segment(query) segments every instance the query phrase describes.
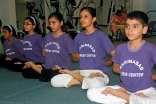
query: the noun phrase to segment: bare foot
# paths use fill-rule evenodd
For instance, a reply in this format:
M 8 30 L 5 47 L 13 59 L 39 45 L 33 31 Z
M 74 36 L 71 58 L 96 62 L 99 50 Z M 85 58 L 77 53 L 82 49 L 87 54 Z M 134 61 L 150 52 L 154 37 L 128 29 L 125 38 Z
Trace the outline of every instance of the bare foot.
M 106 96 L 112 91 L 110 90 L 114 90 L 110 87 L 107 87 L 106 89 L 101 92 L 101 94 L 105 94 Z
M 72 72 L 70 70 L 66 69 L 58 71 L 63 74 L 72 74 Z
M 98 77 L 104 77 L 104 75 L 98 72 L 94 73 L 91 73 L 89 77 L 91 78 Z
M 30 62 L 26 62 L 25 64 L 27 68 L 31 68 L 33 64 L 34 66 L 35 64 L 33 62 L 29 61 Z
M 6 58 L 4 59 L 8 61 L 9 60 L 13 60 L 10 58 Z
M 58 66 L 60 65 L 55 65 L 53 69 L 51 70 L 62 70 L 62 67 Z
M 136 93 L 136 95 L 141 97 L 142 98 L 148 98 L 148 96 L 143 94 L 144 93 Z
M 24 63 L 18 62 L 13 63 L 16 64 L 22 64 Z

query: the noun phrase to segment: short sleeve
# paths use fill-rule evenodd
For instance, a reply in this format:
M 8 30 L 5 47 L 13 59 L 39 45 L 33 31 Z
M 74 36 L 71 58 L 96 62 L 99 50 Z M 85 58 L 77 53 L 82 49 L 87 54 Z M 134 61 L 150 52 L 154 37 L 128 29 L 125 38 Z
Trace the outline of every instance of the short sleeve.
M 75 53 L 79 53 L 79 50 L 78 39 L 79 38 L 75 37 L 74 42 L 74 51 Z
M 70 36 L 67 35 L 66 40 L 66 45 L 68 52 L 69 53 L 73 53 L 74 51 L 74 45 L 73 41 Z
M 151 57 L 155 65 L 156 65 L 156 47 L 155 47 L 152 53 L 152 57 Z
M 119 62 L 119 58 L 118 58 L 120 54 L 118 54 L 118 46 L 115 51 L 115 53 L 112 59 L 113 62 L 118 64 Z
M 115 50 L 115 48 L 111 41 L 106 34 L 103 33 L 102 41 L 102 45 L 105 50 L 106 50 L 107 54 L 108 54 L 114 50 Z

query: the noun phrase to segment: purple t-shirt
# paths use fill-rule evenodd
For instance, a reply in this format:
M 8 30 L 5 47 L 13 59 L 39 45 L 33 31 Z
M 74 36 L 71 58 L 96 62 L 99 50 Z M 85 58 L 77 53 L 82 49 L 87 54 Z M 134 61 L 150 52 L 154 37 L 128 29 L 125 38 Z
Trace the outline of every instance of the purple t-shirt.
M 42 46 L 42 48 L 44 48 L 46 53 L 45 60 L 45 64 L 42 65 L 47 69 L 52 69 L 55 65 L 59 65 L 60 67 L 69 69 L 69 71 L 72 67 L 72 63 L 69 55 L 71 53 L 73 53 L 73 45 L 74 45 L 73 41 L 68 34 L 65 33 L 61 35 L 62 36 L 55 38 L 57 37 L 54 37 L 52 32 L 48 33 L 44 39 Z
M 141 46 L 137 49 L 135 50 L 131 50 L 129 44 L 129 42 L 118 46 L 116 49 L 115 55 L 113 58 L 113 62 L 119 64 L 120 70 L 120 74 L 121 84 L 120 82 L 119 86 L 123 87 L 130 92 L 134 93 L 135 92 L 141 90 L 148 89 L 146 88 L 152 87 L 154 86 L 154 82 L 151 76 L 152 74 L 151 70 L 152 70 L 154 64 L 156 64 L 156 47 L 152 44 L 145 41 L 144 41 Z
M 38 34 L 36 33 L 30 36 L 26 35 L 24 38 L 23 44 L 23 48 L 26 60 L 27 61 L 31 61 L 35 63 L 39 62 L 44 63 L 45 62 L 44 58 L 42 54 L 42 49 L 41 45 L 43 41 L 43 38 Z
M 24 60 L 24 56 L 21 54 L 25 53 L 23 51 L 23 47 L 22 42 L 15 37 L 13 37 L 12 41 L 9 45 L 7 40 L 5 40 L 3 44 L 5 52 L 5 53 L 7 57 L 12 59 L 17 58 L 21 60 Z
M 74 44 L 75 44 L 74 49 L 75 52 L 79 53 L 80 57 L 79 63 L 79 67 L 81 70 L 86 69 L 98 69 L 102 71 L 109 76 L 109 71 L 106 65 L 105 66 L 104 58 L 106 54 L 107 52 L 107 54 L 111 52 L 115 49 L 107 35 L 101 31 L 97 29 L 93 32 L 93 33 L 89 35 L 85 34 L 85 32 L 84 31 L 80 33 L 75 37 Z

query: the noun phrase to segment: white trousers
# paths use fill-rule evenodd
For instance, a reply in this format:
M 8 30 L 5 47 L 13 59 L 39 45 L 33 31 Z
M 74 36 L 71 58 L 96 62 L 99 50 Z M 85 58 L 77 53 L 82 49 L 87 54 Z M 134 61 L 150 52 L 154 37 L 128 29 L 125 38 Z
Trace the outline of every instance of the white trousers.
M 127 103 L 127 101 L 121 98 L 119 98 L 110 94 L 109 94 L 106 96 L 103 94 L 100 93 L 108 87 L 110 87 L 114 89 L 118 89 L 122 87 L 116 86 L 104 86 L 106 87 L 98 88 L 93 88 L 88 90 L 87 92 L 87 96 L 90 101 L 98 103 L 107 104 L 123 104 Z M 148 98 L 142 98 L 139 96 L 135 95 L 135 93 L 130 93 L 131 94 L 129 99 L 129 103 L 127 104 L 156 104 L 156 89 L 152 87 L 145 90 L 135 92 L 137 93 L 138 92 L 140 92 L 148 96 Z
M 80 70 L 80 75 L 84 76 L 84 78 L 82 84 L 82 89 L 97 88 L 99 88 L 107 85 L 109 81 L 109 80 L 108 76 L 101 71 L 99 70 Z M 71 87 L 66 85 L 68 85 L 68 84 L 73 78 L 71 75 L 67 74 L 61 74 L 54 76 L 51 80 L 51 85 L 54 87 Z M 91 73 L 95 73 L 98 72 L 104 75 L 104 79 L 103 77 L 99 77 L 89 78 L 89 76 Z

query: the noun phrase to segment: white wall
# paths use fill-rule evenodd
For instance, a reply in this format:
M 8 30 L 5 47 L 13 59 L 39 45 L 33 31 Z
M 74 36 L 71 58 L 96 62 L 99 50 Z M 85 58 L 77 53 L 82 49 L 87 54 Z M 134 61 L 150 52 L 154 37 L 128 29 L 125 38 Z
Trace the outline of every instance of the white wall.
M 41 1 L 43 2 L 42 3 L 43 15 L 45 14 L 44 10 L 45 12 L 44 7 L 44 1 L 42 0 L 20 0 L 15 0 L 16 4 L 16 9 L 17 21 L 19 21 L 18 25 L 20 30 L 23 29 L 23 23 L 24 19 L 28 16 L 28 10 L 26 8 L 27 1 L 31 2 L 34 1 L 36 5 L 34 8 L 35 9 L 39 9 L 40 11 L 40 7 Z M 37 16 L 36 14 L 35 17 L 37 20 L 38 22 L 39 20 Z
M 9 24 L 13 26 L 14 26 L 15 30 L 17 25 L 16 24 L 16 17 L 15 4 L 15 0 L 1 0 L 0 3 L 0 19 L 2 20 L 2 24 L 3 26 L 7 24 Z

